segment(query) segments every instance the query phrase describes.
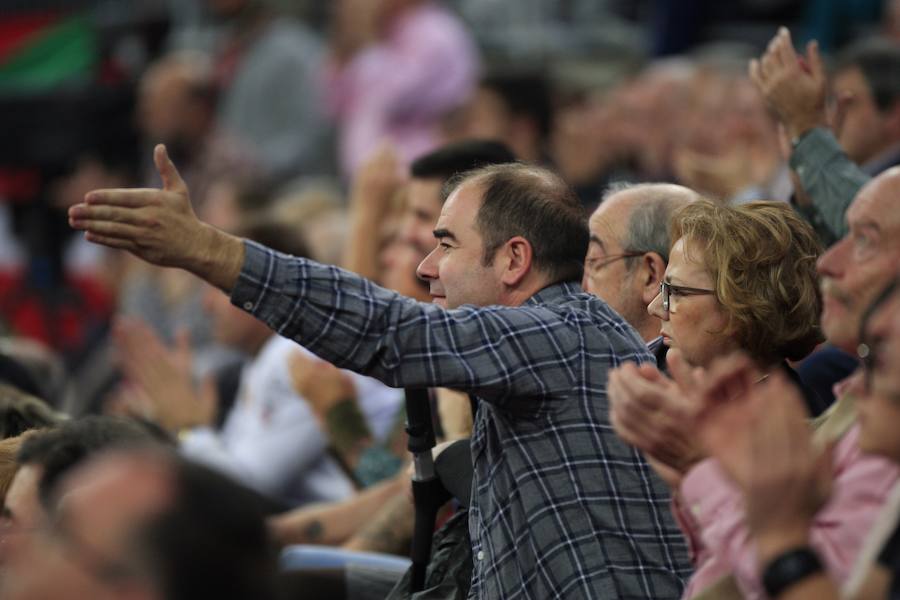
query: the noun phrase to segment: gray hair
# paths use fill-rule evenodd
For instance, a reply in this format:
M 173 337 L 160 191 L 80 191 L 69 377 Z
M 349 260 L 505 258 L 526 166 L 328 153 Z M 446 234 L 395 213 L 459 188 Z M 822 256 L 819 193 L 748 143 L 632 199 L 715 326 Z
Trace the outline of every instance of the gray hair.
M 624 182 L 616 182 L 603 193 L 603 202 L 622 192 L 633 192 L 641 194 L 639 200 L 631 211 L 621 244 L 626 251 L 654 252 L 661 256 L 667 264 L 669 259 L 669 251 L 673 241 L 671 237 L 671 221 L 675 212 L 690 202 L 700 198 L 697 193 L 685 187 L 666 183 L 647 183 L 635 184 Z M 633 268 L 636 260 L 627 260 L 629 268 Z

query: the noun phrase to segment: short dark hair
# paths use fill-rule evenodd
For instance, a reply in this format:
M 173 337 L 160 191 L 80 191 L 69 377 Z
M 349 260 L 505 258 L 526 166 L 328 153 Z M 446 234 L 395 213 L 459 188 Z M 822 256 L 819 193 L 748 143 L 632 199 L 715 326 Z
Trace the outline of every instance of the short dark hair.
M 28 430 L 55 426 L 63 422 L 65 416 L 56 412 L 44 401 L 15 387 L 0 383 L 0 439 L 4 439 L 17 436 Z
M 460 173 L 490 165 L 515 162 L 516 157 L 506 145 L 498 141 L 486 140 L 467 140 L 446 145 L 420 157 L 411 164 L 410 171 L 412 178 L 429 178 L 438 179 L 443 182 Z
M 490 265 L 497 249 L 514 236 L 521 236 L 531 243 L 533 254 L 533 265 L 547 274 L 553 282 L 580 280 L 583 273 L 583 262 L 589 242 L 589 234 L 586 211 L 572 189 L 557 174 L 539 167 L 516 163 L 490 166 L 460 174 L 448 181 L 443 192 L 444 199 L 463 183 L 481 186 L 482 202 L 477 214 L 475 224 L 484 241 L 483 265 Z
M 39 432 L 25 440 L 18 451 L 17 458 L 19 465 L 35 464 L 44 468 L 39 484 L 39 497 L 44 507 L 49 510 L 53 502 L 53 491 L 63 476 L 88 457 L 108 448 L 138 446 L 172 443 L 159 429 L 155 429 L 137 420 L 108 416 L 88 416 L 67 422 L 55 428 Z
M 866 40 L 852 45 L 839 54 L 835 62 L 835 73 L 854 67 L 859 69 L 867 83 L 875 104 L 880 111 L 884 112 L 890 109 L 900 98 L 900 47 L 888 40 L 876 38 Z
M 137 528 L 132 541 L 162 588 L 164 597 L 171 600 L 192 600 L 203 597 L 215 598 L 220 600 L 252 598 L 262 600 L 274 599 L 277 570 L 276 551 L 269 538 L 264 519 L 265 514 L 258 495 L 209 468 L 172 456 L 174 497 L 161 511 L 148 519 Z
M 534 120 L 542 140 L 546 139 L 551 132 L 553 121 L 552 93 L 550 83 L 545 75 L 538 71 L 511 71 L 505 69 L 489 73 L 481 79 L 479 86 L 498 95 L 509 111 L 516 116 L 525 116 Z
M 246 238 L 278 252 L 297 257 L 309 258 L 310 254 L 308 246 L 301 231 L 282 222 L 265 213 L 251 214 L 245 217 L 237 232 L 239 236 Z

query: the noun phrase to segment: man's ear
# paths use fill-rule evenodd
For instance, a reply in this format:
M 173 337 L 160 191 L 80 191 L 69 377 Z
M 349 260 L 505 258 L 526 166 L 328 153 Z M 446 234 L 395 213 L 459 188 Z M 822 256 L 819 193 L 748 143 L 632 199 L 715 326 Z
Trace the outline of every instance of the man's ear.
M 642 300 L 645 306 L 648 306 L 659 293 L 660 284 L 663 280 L 665 274 L 666 264 L 661 255 L 655 252 L 648 252 L 642 255 L 638 274 L 642 283 Z
M 532 268 L 533 250 L 531 243 L 523 237 L 516 236 L 509 239 L 498 251 L 495 260 L 502 260 L 502 271 L 500 275 L 500 281 L 505 285 L 511 287 L 517 286 Z

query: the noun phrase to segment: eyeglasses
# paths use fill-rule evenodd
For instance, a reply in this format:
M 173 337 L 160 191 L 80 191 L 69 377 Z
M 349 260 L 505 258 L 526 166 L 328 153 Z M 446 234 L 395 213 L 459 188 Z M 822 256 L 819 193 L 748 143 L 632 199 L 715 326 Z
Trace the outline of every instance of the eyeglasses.
M 641 256 L 646 252 L 629 251 L 624 253 L 605 257 L 602 260 L 598 258 L 591 258 L 586 261 L 586 265 L 590 271 L 595 272 L 599 271 L 609 265 L 619 260 Z
M 665 312 L 672 312 L 671 307 L 671 298 L 672 294 L 685 296 L 696 295 L 714 295 L 715 291 L 713 290 L 674 285 L 664 281 L 660 283 L 660 293 L 662 301 L 662 307 Z

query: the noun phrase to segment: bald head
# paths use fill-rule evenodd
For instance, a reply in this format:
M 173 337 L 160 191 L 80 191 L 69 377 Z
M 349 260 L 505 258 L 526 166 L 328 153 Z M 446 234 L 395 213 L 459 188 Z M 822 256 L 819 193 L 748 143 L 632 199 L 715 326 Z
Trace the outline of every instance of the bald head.
M 693 190 L 673 184 L 640 184 L 614 186 L 607 191 L 600 205 L 589 220 L 590 244 L 585 263 L 584 289 L 603 299 L 639 331 L 644 339 L 649 341 L 658 335 L 659 321 L 647 314 L 646 307 L 655 296 L 664 273 L 671 244 L 669 223 L 673 214 L 680 208 L 699 197 Z

